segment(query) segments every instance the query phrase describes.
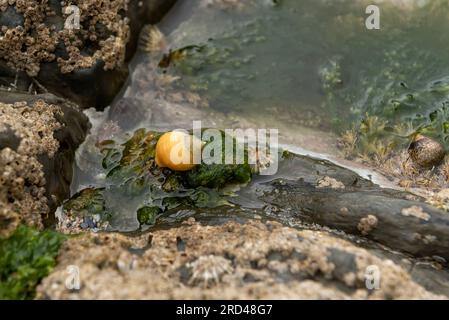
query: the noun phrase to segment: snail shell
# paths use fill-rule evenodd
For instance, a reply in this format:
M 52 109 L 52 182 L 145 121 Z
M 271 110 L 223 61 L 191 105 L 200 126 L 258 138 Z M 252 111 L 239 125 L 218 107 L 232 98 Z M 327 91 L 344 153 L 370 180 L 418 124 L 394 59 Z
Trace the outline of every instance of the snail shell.
M 408 150 L 410 157 L 414 163 L 424 168 L 431 168 L 440 164 L 443 160 L 445 156 L 445 151 L 442 145 L 436 141 L 425 136 L 417 135 L 414 140 L 411 144 Z
M 163 168 L 165 167 L 175 171 L 187 171 L 191 170 L 195 167 L 194 158 L 194 154 L 201 155 L 202 144 L 201 140 L 193 136 L 180 131 L 171 131 L 173 132 L 168 132 L 162 135 L 159 139 L 156 146 L 156 153 L 155 160 L 157 165 Z

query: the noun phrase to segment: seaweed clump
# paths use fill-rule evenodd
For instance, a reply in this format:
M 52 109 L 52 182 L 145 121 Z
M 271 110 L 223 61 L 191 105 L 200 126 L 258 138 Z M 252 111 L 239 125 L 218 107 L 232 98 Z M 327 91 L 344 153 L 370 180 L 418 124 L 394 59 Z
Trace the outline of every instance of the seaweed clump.
M 22 225 L 21 224 L 9 238 L 5 239 L 0 239 L 0 299 L 30 299 L 34 298 L 36 286 L 40 283 L 41 279 L 48 275 L 56 265 L 56 257 L 60 247 L 65 239 L 64 235 L 51 231 L 41 231 Z

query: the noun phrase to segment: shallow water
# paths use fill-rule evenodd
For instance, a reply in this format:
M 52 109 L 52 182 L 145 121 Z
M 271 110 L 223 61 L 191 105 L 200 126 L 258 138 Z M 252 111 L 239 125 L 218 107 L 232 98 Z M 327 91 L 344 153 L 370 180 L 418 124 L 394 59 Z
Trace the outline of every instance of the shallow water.
M 446 1 L 387 1 L 381 4 L 380 30 L 367 30 L 365 25 L 367 1 L 286 0 L 278 1 L 248 1 L 240 5 L 227 5 L 225 10 L 218 5 L 206 6 L 203 0 L 182 1 L 160 25 L 161 30 L 167 35 L 172 49 L 195 45 L 202 49 L 189 51 L 186 58 L 172 63 L 166 71 L 181 77 L 177 86 L 194 90 L 209 100 L 211 108 L 225 113 L 236 112 L 244 118 L 262 114 L 266 118 L 279 120 L 286 126 L 300 124 L 326 130 L 333 128 L 339 130 L 349 128 L 351 122 L 359 121 L 367 113 L 390 121 L 389 125 L 394 126 L 403 121 L 410 121 L 413 129 L 429 123 L 431 113 L 440 109 L 448 101 L 449 49 L 449 6 Z M 443 134 L 435 123 L 436 134 Z
M 413 133 L 421 131 L 446 142 L 449 132 L 446 108 L 449 104 L 449 18 L 449 4 L 445 1 L 388 1 L 381 4 L 381 30 L 367 30 L 365 26 L 366 1 L 287 0 L 231 1 L 181 0 L 158 27 L 165 36 L 163 50 L 139 51 L 131 64 L 130 81 L 106 113 L 89 112 L 91 119 L 96 118 L 93 132 L 77 153 L 77 162 L 72 189 L 74 193 L 86 187 L 109 187 L 102 166 L 102 156 L 95 147 L 99 141 L 111 139 L 124 142 L 135 129 L 142 127 L 157 131 L 181 128 L 191 129 L 193 120 L 201 120 L 204 127 L 233 128 L 279 128 L 281 143 L 293 150 L 311 150 L 319 152 L 310 155 L 321 157 L 322 153 L 336 155 L 336 137 L 344 130 L 353 128 L 357 134 L 361 152 L 381 144 L 406 144 Z M 111 222 L 112 230 L 135 231 L 139 226 L 135 212 L 146 199 L 118 194 L 112 188 L 107 193 L 108 207 L 114 210 Z M 196 213 L 187 209 L 163 218 L 165 222 L 183 218 Z M 364 176 L 369 178 L 370 172 L 358 170 Z M 182 53 L 175 57 L 168 52 Z

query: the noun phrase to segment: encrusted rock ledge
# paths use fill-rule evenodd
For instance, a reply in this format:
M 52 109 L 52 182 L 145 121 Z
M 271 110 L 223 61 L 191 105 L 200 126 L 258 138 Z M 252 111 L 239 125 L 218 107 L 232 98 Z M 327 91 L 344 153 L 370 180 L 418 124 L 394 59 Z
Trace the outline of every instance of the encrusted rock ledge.
M 296 229 L 285 227 L 278 223 L 253 220 L 244 223 L 228 222 L 221 225 L 203 225 L 190 218 L 183 225 L 165 230 L 158 230 L 135 237 L 131 237 L 113 233 L 87 234 L 68 240 L 61 251 L 56 269 L 37 288 L 37 299 L 260 299 L 424 299 L 447 298 L 429 292 L 413 280 L 406 269 L 378 253 L 374 254 L 326 232 Z M 365 275 L 368 266 L 378 266 L 381 275 L 380 290 L 366 290 Z M 70 290 L 66 288 L 67 271 L 69 266 L 79 267 L 80 290 Z
M 63 200 L 69 196 L 69 188 L 72 175 L 72 165 L 75 150 L 84 139 L 89 126 L 88 118 L 74 104 L 50 94 L 40 95 L 31 95 L 16 93 L 1 92 L 0 99 L 0 236 L 7 236 L 12 233 L 20 221 L 34 227 L 41 228 L 47 223 L 51 223 L 53 218 L 49 215 Z

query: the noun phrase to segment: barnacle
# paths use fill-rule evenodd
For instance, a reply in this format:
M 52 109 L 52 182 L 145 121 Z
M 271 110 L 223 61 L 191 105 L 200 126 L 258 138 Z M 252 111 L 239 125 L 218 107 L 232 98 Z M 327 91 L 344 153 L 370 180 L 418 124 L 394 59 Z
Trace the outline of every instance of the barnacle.
M 0 0 L 0 16 L 7 16 L 6 10 L 11 7 L 17 14 L 20 24 L 12 27 L 2 24 L 0 32 L 0 57 L 7 62 L 8 66 L 18 70 L 26 71 L 29 76 L 37 76 L 40 70 L 41 64 L 57 60 L 61 73 L 69 73 L 76 70 L 92 67 L 98 59 L 104 61 L 104 70 L 112 70 L 122 65 L 125 59 L 126 45 L 130 34 L 129 19 L 122 14 L 128 11 L 128 0 L 113 0 L 107 1 L 85 0 L 50 1 L 20 0 Z M 75 4 L 82 11 L 80 29 L 56 28 L 52 21 L 63 21 L 69 18 L 66 9 Z M 64 47 L 66 55 L 60 55 L 56 49 L 60 46 Z M 86 49 L 93 49 L 88 54 Z
M 200 285 L 204 287 L 208 287 L 212 284 L 218 284 L 223 276 L 223 275 L 231 273 L 233 270 L 231 263 L 232 262 L 223 257 L 214 255 L 210 255 L 206 256 L 201 256 L 194 261 L 189 263 L 186 265 L 191 271 L 191 276 L 188 282 L 189 285 Z

